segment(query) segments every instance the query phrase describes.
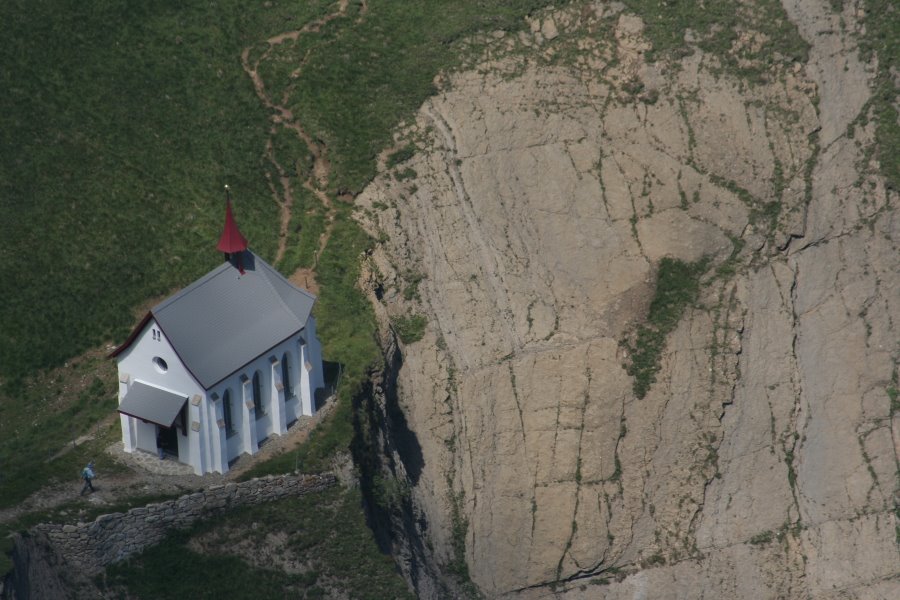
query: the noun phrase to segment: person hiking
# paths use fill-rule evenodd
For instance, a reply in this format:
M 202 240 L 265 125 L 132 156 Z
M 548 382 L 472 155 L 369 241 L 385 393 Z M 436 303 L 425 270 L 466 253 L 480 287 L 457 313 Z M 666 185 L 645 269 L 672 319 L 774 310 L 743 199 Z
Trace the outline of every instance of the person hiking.
M 95 476 L 94 469 L 94 462 L 90 461 L 86 467 L 82 471 L 81 475 L 84 482 L 83 487 L 81 491 L 82 496 L 85 492 L 88 488 L 92 494 L 95 490 L 92 484 L 92 481 Z

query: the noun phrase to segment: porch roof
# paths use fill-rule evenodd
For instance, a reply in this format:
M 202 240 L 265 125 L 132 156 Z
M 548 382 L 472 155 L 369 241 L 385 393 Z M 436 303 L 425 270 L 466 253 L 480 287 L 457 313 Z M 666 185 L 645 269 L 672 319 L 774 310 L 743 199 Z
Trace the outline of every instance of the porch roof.
M 141 382 L 136 381 L 129 390 L 118 409 L 120 413 L 154 423 L 167 428 L 171 427 L 188 398 L 183 395 L 176 394 Z

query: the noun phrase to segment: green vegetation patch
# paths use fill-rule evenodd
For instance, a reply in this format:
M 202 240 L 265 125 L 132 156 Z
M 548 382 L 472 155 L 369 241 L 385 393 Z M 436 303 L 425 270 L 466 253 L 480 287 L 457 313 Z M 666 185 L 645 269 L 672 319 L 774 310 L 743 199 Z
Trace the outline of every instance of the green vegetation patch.
M 414 144 L 409 143 L 394 152 L 390 154 L 386 162 L 386 165 L 388 169 L 392 168 L 412 158 L 417 150 Z
M 276 130 L 272 137 L 272 156 L 276 162 L 283 170 L 286 176 L 293 178 L 300 182 L 305 181 L 312 172 L 314 164 L 314 157 L 304 143 L 293 130 L 283 127 Z
M 878 70 L 870 103 L 876 123 L 876 143 L 875 154 L 888 187 L 893 190 L 900 190 L 900 115 L 897 108 L 900 97 L 900 82 L 892 73 L 892 69 L 900 64 L 900 8 L 894 0 L 866 0 L 864 4 L 866 16 L 864 20 L 865 33 L 860 42 L 860 49 L 864 59 L 878 58 Z
M 306 58 L 301 74 L 295 80 L 283 76 L 273 89 L 274 93 L 287 93 L 289 108 L 297 115 L 301 115 L 313 136 L 324 141 L 335 172 L 329 187 L 339 190 L 359 191 L 374 177 L 377 154 L 392 142 L 391 133 L 398 123 L 409 116 L 434 92 L 434 75 L 460 64 L 459 42 L 478 32 L 497 30 L 515 31 L 525 27 L 523 17 L 540 8 L 557 3 L 553 0 L 421 0 L 417 1 L 371 0 L 363 16 L 352 7 L 346 18 L 333 20 L 314 36 L 301 36 L 293 56 Z M 405 150 L 389 158 L 395 164 L 402 162 Z
M 111 419 L 117 406 L 117 383 L 114 366 L 98 352 L 71 361 L 65 366 L 51 371 L 23 386 L 17 401 L 0 400 L 0 508 L 13 506 L 43 486 L 71 482 L 73 498 L 81 488 L 80 471 L 89 460 L 96 460 L 99 478 L 97 484 L 102 486 L 103 476 L 122 470 L 103 450 L 121 436 L 118 420 Z
M 186 284 L 222 261 L 214 249 L 223 218 L 223 183 L 233 185 L 236 217 L 254 249 L 267 259 L 275 253 L 278 212 L 261 167 L 269 119 L 239 61 L 242 47 L 289 23 L 282 9 L 230 0 L 220 2 L 155 0 L 136 4 L 124 0 L 33 2 L 13 0 L 0 4 L 4 41 L 0 48 L 0 112 L 5 116 L 0 136 L 0 276 L 5 286 L 0 312 L 0 375 L 10 396 L 19 394 L 21 379 L 37 370 L 58 365 L 66 359 L 108 340 L 121 341 L 134 321 L 134 306 Z M 286 2 L 294 19 L 317 13 L 314 2 Z
M 708 261 L 704 259 L 693 263 L 687 263 L 667 257 L 661 260 L 658 269 L 656 288 L 646 321 L 638 327 L 631 340 L 623 342 L 631 359 L 625 370 L 634 378 L 633 389 L 637 398 L 643 398 L 656 380 L 656 375 L 660 369 L 660 362 L 667 336 L 674 330 L 682 316 L 686 307 L 695 302 L 699 293 L 699 278 L 707 269 Z
M 451 547 L 452 553 L 447 568 L 449 572 L 458 578 L 463 592 L 468 598 L 478 597 L 477 589 L 471 581 L 466 556 L 466 540 L 469 524 L 464 512 L 464 492 L 451 492 L 450 503 L 451 515 Z M 448 484 L 452 483 L 448 477 Z
M 161 544 L 124 562 L 108 567 L 104 585 L 110 590 L 127 590 L 130 597 L 165 600 L 192 597 L 212 598 L 219 597 L 256 599 L 262 597 L 321 598 L 341 597 L 376 600 L 413 598 L 391 557 L 381 552 L 365 522 L 359 490 L 332 488 L 327 491 L 231 511 L 213 520 L 199 523 L 187 531 L 173 533 Z M 280 558 L 300 566 L 299 572 L 289 573 L 279 568 Z M 284 541 L 273 547 L 273 535 Z
M 808 46 L 789 19 L 780 2 L 776 0 L 759 0 L 737 3 L 727 0 L 681 0 L 665 2 L 658 0 L 622 0 L 628 9 L 642 17 L 645 24 L 645 33 L 653 45 L 649 58 L 653 60 L 667 56 L 683 56 L 691 52 L 686 36 L 692 36 L 694 43 L 703 50 L 718 57 L 723 63 L 740 76 L 753 79 L 770 70 L 772 65 L 778 63 L 805 62 L 808 56 Z
M 315 585 L 316 578 L 305 578 L 299 575 L 290 575 L 274 570 L 252 567 L 236 556 L 209 556 L 192 551 L 185 546 L 186 537 L 177 534 L 170 537 L 166 542 L 147 552 L 138 560 L 110 567 L 106 586 L 119 585 L 127 589 L 130 596 L 142 599 L 211 598 L 223 597 L 253 599 L 279 591 L 285 597 L 290 591 L 298 598 L 316 597 L 306 595 L 310 584 Z
M 420 300 L 419 287 L 420 283 L 428 276 L 424 273 L 413 271 L 407 271 L 403 276 L 405 283 L 402 294 L 405 300 L 409 301 L 414 300 Z
M 301 267 L 313 269 L 316 265 L 320 238 L 326 230 L 327 222 L 326 210 L 322 203 L 313 192 L 302 186 L 298 186 L 293 189 L 293 205 L 291 211 L 291 220 L 288 227 L 285 255 L 282 260 L 276 266 L 283 273 L 288 276 Z
M 394 329 L 401 341 L 405 344 L 410 344 L 415 342 L 421 340 L 424 335 L 427 319 L 424 315 L 415 314 L 397 317 L 393 321 L 393 325 Z

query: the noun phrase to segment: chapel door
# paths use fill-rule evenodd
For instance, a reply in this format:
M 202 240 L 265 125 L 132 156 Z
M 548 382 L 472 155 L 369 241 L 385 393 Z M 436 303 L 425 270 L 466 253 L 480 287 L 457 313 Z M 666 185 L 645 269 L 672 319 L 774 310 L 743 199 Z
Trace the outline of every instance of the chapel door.
M 178 458 L 178 432 L 175 426 L 167 428 L 159 427 L 159 434 L 158 443 L 160 447 L 166 455 Z

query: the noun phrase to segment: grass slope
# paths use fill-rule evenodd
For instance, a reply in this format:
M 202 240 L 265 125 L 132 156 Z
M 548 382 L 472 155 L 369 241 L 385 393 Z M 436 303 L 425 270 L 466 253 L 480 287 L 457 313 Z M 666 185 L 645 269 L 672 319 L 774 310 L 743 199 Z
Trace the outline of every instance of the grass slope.
M 241 11 L 239 2 L 180 2 L 156 0 L 137 4 L 122 0 L 31 2 L 15 0 L 0 4 L 3 42 L 0 46 L 0 113 L 5 117 L 0 136 L 0 278 L 4 283 L 4 300 L 0 305 L 0 378 L 14 384 L 36 369 L 51 367 L 103 341 L 122 338 L 131 324 L 133 306 L 191 280 L 220 261 L 213 249 L 222 218 L 222 184 L 229 181 L 235 189 L 241 226 L 259 252 L 270 257 L 275 247 L 272 232 L 277 213 L 259 167 L 267 117 L 239 63 L 239 52 L 246 39 L 256 39 L 267 24 Z
M 8 400 L 0 404 L 0 509 L 12 506 L 48 484 L 69 483 L 74 496 L 80 488 L 79 472 L 89 460 L 96 460 L 99 473 L 105 477 L 119 469 L 102 449 L 122 437 L 117 419 L 111 418 L 115 414 L 117 389 L 114 365 L 100 353 L 95 352 L 71 361 L 65 366 L 53 370 L 24 386 L 16 404 Z
M 161 599 L 193 597 L 213 598 L 222 597 L 256 599 L 262 593 L 267 597 L 303 598 L 344 597 L 365 600 L 403 599 L 412 597 L 402 579 L 397 576 L 392 558 L 381 553 L 365 526 L 359 491 L 331 490 L 233 511 L 220 518 L 200 523 L 187 531 L 174 533 L 161 544 L 136 557 L 107 569 L 107 586 L 127 589 L 130 597 Z M 272 566 L 277 562 L 265 558 L 268 551 L 299 566 L 296 573 L 288 573 Z M 202 554 L 188 544 L 192 539 L 201 542 L 205 549 Z M 283 539 L 283 547 L 272 547 L 272 536 Z M 255 556 L 255 560 L 243 560 L 241 556 Z
M 0 377 L 14 393 L 24 375 L 59 363 L 107 339 L 121 339 L 132 319 L 131 308 L 144 300 L 183 285 L 220 260 L 211 250 L 221 222 L 221 186 L 228 181 L 235 188 L 240 225 L 256 250 L 268 259 L 274 255 L 277 208 L 267 187 L 262 156 L 267 137 L 268 118 L 239 62 L 242 48 L 252 46 L 261 53 L 268 37 L 296 28 L 335 9 L 333 3 L 295 0 L 265 4 L 232 0 L 217 2 L 157 0 L 134 5 L 123 0 L 30 2 L 15 0 L 0 4 L 3 37 L 0 110 L 6 120 L 0 131 L 0 275 L 8 291 L 0 308 Z M 548 0 L 375 2 L 362 19 L 356 2 L 346 16 L 279 48 L 260 68 L 273 97 L 287 93 L 287 103 L 317 137 L 325 141 L 334 170 L 330 188 L 359 191 L 374 173 L 374 156 L 390 139 L 390 130 L 432 93 L 434 74 L 456 63 L 455 41 L 479 29 L 520 27 L 520 17 Z M 283 136 L 276 137 L 276 151 L 306 164 L 303 148 Z M 301 61 L 306 61 L 299 79 L 289 75 Z
M 336 11 L 336 3 L 293 0 L 263 4 L 233 0 L 218 2 L 155 0 L 136 6 L 123 0 L 30 2 L 16 0 L 0 5 L 3 34 L 0 109 L 6 120 L 0 131 L 0 272 L 5 289 L 0 315 L 0 408 L 13 412 L 32 397 L 27 389 L 49 378 L 33 376 L 105 341 L 121 341 L 134 321 L 134 306 L 188 283 L 221 260 L 213 250 L 222 220 L 221 185 L 229 181 L 235 190 L 237 217 L 253 248 L 270 260 L 275 252 L 278 211 L 267 184 L 264 154 L 270 121 L 239 61 L 243 47 L 262 54 L 270 38 Z M 330 189 L 360 190 L 374 173 L 376 153 L 390 140 L 390 130 L 431 94 L 435 74 L 458 63 L 456 41 L 477 30 L 522 27 L 521 17 L 548 0 L 431 2 L 370 2 L 364 16 L 357 1 L 344 16 L 277 48 L 259 65 L 271 97 L 284 97 L 306 129 L 325 142 L 332 167 Z M 324 209 L 311 193 L 298 191 L 285 267 L 316 265 L 322 290 L 317 310 L 327 358 L 343 362 L 351 391 L 378 358 L 372 313 L 355 287 L 358 258 L 368 241 L 350 218 L 350 206 L 338 207 L 333 233 L 323 255 L 315 258 L 316 239 L 325 226 Z M 272 145 L 280 163 L 295 165 L 295 184 L 310 169 L 307 150 L 283 131 L 276 131 Z M 14 477 L 27 470 L 38 481 L 46 475 L 41 469 L 15 468 L 20 456 L 12 448 L 0 461 Z M 56 438 L 72 434 L 68 425 L 64 434 L 36 440 L 41 455 L 56 452 Z M 343 434 L 335 444 L 346 447 L 350 438 Z M 304 66 L 298 78 L 290 74 L 301 62 Z
M 455 43 L 476 32 L 501 29 L 514 30 L 523 27 L 522 17 L 539 8 L 556 3 L 551 0 L 420 0 L 416 1 L 370 0 L 365 18 L 357 19 L 352 9 L 347 19 L 336 20 L 323 30 L 320 42 L 310 49 L 302 76 L 296 81 L 280 76 L 281 84 L 275 90 L 288 92 L 288 103 L 295 113 L 304 115 L 305 122 L 315 134 L 326 142 L 335 172 L 331 185 L 333 189 L 357 192 L 374 176 L 376 154 L 390 142 L 390 133 L 400 120 L 410 115 L 434 90 L 433 82 L 435 74 L 458 63 L 459 53 Z M 283 55 L 289 69 L 297 53 L 287 48 Z

